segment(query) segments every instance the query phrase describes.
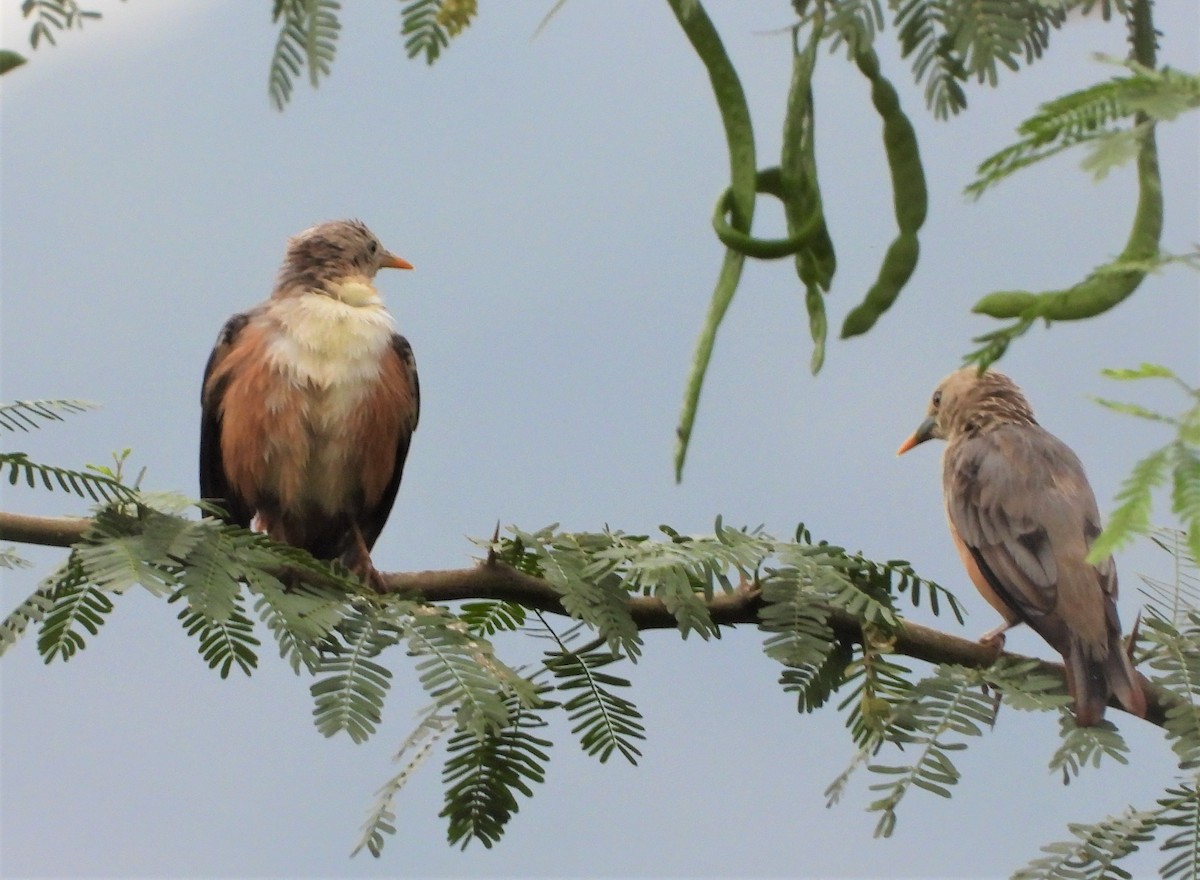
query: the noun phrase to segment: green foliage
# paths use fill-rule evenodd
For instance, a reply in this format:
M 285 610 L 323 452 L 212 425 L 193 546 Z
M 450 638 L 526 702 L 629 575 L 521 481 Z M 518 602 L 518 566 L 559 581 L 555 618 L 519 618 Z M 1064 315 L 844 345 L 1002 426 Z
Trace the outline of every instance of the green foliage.
M 536 703 L 532 685 L 497 658 L 490 643 L 471 634 L 464 625 L 448 612 L 441 609 L 424 607 L 413 608 L 403 623 L 409 651 L 417 657 L 416 667 L 422 686 L 439 708 L 455 708 L 456 727 L 482 738 L 511 723 L 508 696 L 515 694 L 524 706 Z
M 409 59 L 424 55 L 427 65 L 433 65 L 438 59 L 443 49 L 447 48 L 450 40 L 467 28 L 477 13 L 477 0 L 412 0 L 402 10 L 402 23 L 401 32 L 405 39 L 405 47 Z
M 44 488 L 52 491 L 56 485 L 62 490 L 99 503 L 105 503 L 130 499 L 133 495 L 133 490 L 110 477 L 33 462 L 22 452 L 0 452 L 0 479 L 6 470 L 9 484 L 14 485 L 23 480 L 29 488 L 38 488 L 39 484 Z
M 1145 575 L 1140 576 L 1144 586 L 1141 591 L 1155 615 L 1177 629 L 1186 626 L 1188 612 L 1200 609 L 1200 566 L 1193 555 L 1188 550 L 1185 533 L 1177 529 L 1159 527 L 1152 530 L 1151 540 L 1154 545 L 1169 554 L 1174 564 L 1171 581 L 1167 581 Z
M 1137 463 L 1118 494 L 1118 505 L 1109 518 L 1108 526 L 1093 545 L 1090 559 L 1104 559 L 1135 536 L 1149 533 L 1153 490 L 1169 481 L 1171 486 L 1171 509 L 1183 525 L 1191 558 L 1200 558 L 1200 388 L 1191 387 L 1172 371 L 1161 365 L 1143 364 L 1139 369 L 1105 370 L 1105 376 L 1120 381 L 1151 379 L 1166 380 L 1182 389 L 1188 400 L 1188 408 L 1178 416 L 1165 415 L 1136 404 L 1100 399 L 1099 403 L 1114 411 L 1175 427 L 1176 435 L 1168 444 L 1153 451 Z
M 1059 747 L 1052 756 L 1049 765 L 1049 770 L 1061 772 L 1064 786 L 1073 778 L 1078 777 L 1085 766 L 1099 767 L 1105 756 L 1122 764 L 1128 764 L 1128 746 L 1110 721 L 1093 727 L 1078 727 L 1071 716 L 1064 711 L 1060 716 L 1061 739 Z
M 967 748 L 960 738 L 981 736 L 983 726 L 990 726 L 994 713 L 991 700 L 977 689 L 970 676 L 961 675 L 956 667 L 940 667 L 934 675 L 923 680 L 911 689 L 908 698 L 894 709 L 894 741 L 901 745 L 911 746 L 914 759 L 908 765 L 870 764 L 868 770 L 889 777 L 887 781 L 871 784 L 871 790 L 884 793 L 867 808 L 882 813 L 875 830 L 875 836 L 890 836 L 895 828 L 897 807 L 910 788 L 915 787 L 945 798 L 951 797 L 949 787 L 957 784 L 960 774 L 949 755 Z
M 365 847 L 377 859 L 382 853 L 386 835 L 390 836 L 396 833 L 395 799 L 414 773 L 429 757 L 440 740 L 455 728 L 453 715 L 440 713 L 434 705 L 425 714 L 415 730 L 403 743 L 394 758 L 397 763 L 407 758 L 403 768 L 377 791 L 377 799 L 370 809 L 367 819 L 363 826 L 363 834 L 350 855 L 355 855 Z
M 593 627 L 605 638 L 611 649 L 636 660 L 641 651 L 641 638 L 628 610 L 628 594 L 610 565 L 605 564 L 606 574 L 602 577 L 591 569 L 592 560 L 589 550 L 606 547 L 625 538 L 619 533 L 581 534 L 555 533 L 553 525 L 533 533 L 513 529 L 513 539 L 501 541 L 497 549 L 499 559 L 524 571 L 536 571 L 561 594 L 563 606 L 571 616 Z
M 0 428 L 10 431 L 20 431 L 27 432 L 31 429 L 40 427 L 41 422 L 64 422 L 63 414 L 80 413 L 95 408 L 95 404 L 83 400 L 63 399 L 51 399 L 49 400 L 17 401 L 10 404 L 0 404 Z
M 313 714 L 317 730 L 329 738 L 344 730 L 356 743 L 365 741 L 376 729 L 381 720 L 381 710 L 392 679 L 391 671 L 374 660 L 385 648 L 398 643 L 396 631 L 374 608 L 361 615 L 344 620 L 339 628 L 340 639 L 327 645 L 313 673 L 318 679 L 310 686 L 315 705 Z
M 502 601 L 466 602 L 458 608 L 459 619 L 472 635 L 481 637 L 495 635 L 501 632 L 519 630 L 526 622 L 526 612 L 522 606 L 513 602 Z
M 248 676 L 257 666 L 257 656 L 255 650 L 261 643 L 253 636 L 253 625 L 237 604 L 233 604 L 226 615 L 219 619 L 212 619 L 199 612 L 183 608 L 178 617 L 188 635 L 197 639 L 199 651 L 211 669 L 218 670 L 221 678 L 227 678 L 234 663 Z
M 1048 855 L 1030 863 L 1027 867 L 1014 873 L 1013 880 L 1036 880 L 1054 878 L 1069 880 L 1088 878 L 1129 878 L 1133 876 L 1116 864 L 1118 860 L 1138 850 L 1139 846 L 1152 840 L 1152 831 L 1156 824 L 1154 814 L 1129 808 L 1119 816 L 1111 816 L 1093 825 L 1071 823 L 1068 828 L 1076 840 L 1051 844 L 1042 848 Z
M 11 50 L 0 49 L 0 75 L 7 73 L 16 68 L 26 63 L 26 59 L 18 53 Z
M 1114 166 L 1134 158 L 1145 127 L 1122 129 L 1117 124 L 1140 114 L 1152 120 L 1169 121 L 1186 111 L 1200 107 L 1200 76 L 1169 69 L 1156 70 L 1128 61 L 1129 73 L 1068 94 L 1042 105 L 1037 113 L 1017 126 L 1020 140 L 987 158 L 978 167 L 976 180 L 966 188 L 967 193 L 975 197 L 1020 170 L 1079 144 L 1091 144 L 1095 149 L 1086 164 L 1097 178 L 1101 178 Z
M 38 650 L 47 664 L 57 657 L 65 662 L 85 647 L 85 641 L 78 629 L 85 629 L 93 636 L 97 635 L 106 615 L 113 610 L 113 603 L 104 593 L 89 584 L 87 576 L 76 556 L 72 557 L 49 580 L 54 586 L 43 583 L 43 594 L 48 601 L 42 605 L 41 629 L 38 640 Z
M 597 756 L 601 763 L 606 762 L 614 751 L 618 751 L 631 764 L 636 764 L 641 754 L 633 740 L 645 740 L 645 729 L 641 722 L 641 714 L 631 701 L 617 693 L 612 688 L 630 688 L 630 681 L 599 670 L 623 658 L 610 652 L 595 651 L 577 652 L 565 650 L 547 656 L 546 666 L 558 680 L 557 691 L 564 693 L 575 692 L 562 706 L 573 726 L 571 732 L 580 736 L 581 745 L 587 754 Z
M 4 568 L 12 570 L 31 567 L 31 563 L 16 553 L 13 548 L 0 548 L 0 568 Z
M 446 786 L 445 806 L 439 815 L 448 819 L 448 839 L 451 845 L 461 844 L 464 849 L 473 838 L 489 849 L 501 836 L 507 823 L 519 808 L 516 793 L 532 798 L 531 784 L 543 782 L 550 742 L 533 734 L 547 723 L 532 706 L 526 705 L 513 693 L 505 699 L 504 712 L 509 719 L 505 724 L 481 735 L 459 726 L 449 741 L 447 761 L 443 771 L 443 781 Z
M 40 622 L 50 610 L 54 609 L 54 601 L 48 591 L 48 585 L 44 582 L 38 589 L 15 608 L 0 622 L 0 657 L 21 639 L 30 625 Z
M 56 45 L 54 32 L 83 28 L 85 21 L 98 19 L 102 16 L 98 11 L 82 9 L 76 0 L 23 0 L 21 7 L 22 16 L 27 19 L 33 18 L 30 35 L 30 45 L 36 50 L 43 39 L 51 45 Z
M 944 118 L 966 109 L 967 101 L 962 84 L 972 79 L 994 86 L 998 85 L 1000 66 L 1016 72 L 1019 68 L 1022 56 L 1027 64 L 1039 58 L 1048 46 L 1051 31 L 1065 23 L 1066 6 L 1080 4 L 1039 2 L 1035 0 L 992 0 L 982 3 L 972 0 L 903 0 L 894 4 L 902 55 L 913 59 L 913 71 L 918 82 L 924 81 L 927 102 L 937 118 Z
M 293 80 L 307 69 L 310 85 L 316 89 L 322 76 L 328 76 L 335 57 L 340 26 L 338 14 L 342 4 L 336 0 L 275 0 L 271 19 L 281 26 L 270 64 L 269 83 L 269 94 L 272 104 L 281 111 L 290 99 L 293 91 Z

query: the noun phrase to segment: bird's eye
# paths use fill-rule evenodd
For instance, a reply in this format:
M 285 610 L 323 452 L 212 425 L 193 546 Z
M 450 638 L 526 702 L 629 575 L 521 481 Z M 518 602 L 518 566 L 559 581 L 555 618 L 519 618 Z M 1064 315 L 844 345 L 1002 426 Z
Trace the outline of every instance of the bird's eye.
M 372 255 L 376 254 L 379 246 L 377 241 L 371 240 L 368 245 L 369 251 Z
M 941 401 L 942 395 L 940 390 L 938 390 L 933 393 L 932 398 L 932 405 L 935 407 L 939 406 Z

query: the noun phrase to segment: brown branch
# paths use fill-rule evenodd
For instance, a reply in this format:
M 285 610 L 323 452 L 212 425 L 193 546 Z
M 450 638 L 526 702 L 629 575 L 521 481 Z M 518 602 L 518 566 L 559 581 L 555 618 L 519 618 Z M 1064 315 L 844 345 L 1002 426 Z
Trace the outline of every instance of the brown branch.
M 81 540 L 84 533 L 91 525 L 91 519 L 72 517 L 46 517 L 0 512 L 0 540 L 20 543 L 62 547 L 69 547 Z
M 491 556 L 484 562 L 471 568 L 381 574 L 385 591 L 436 603 L 478 599 L 510 601 L 543 612 L 567 616 L 559 593 L 547 581 L 523 573 Z M 1035 659 L 1007 652 L 998 655 L 991 647 L 912 622 L 904 622 L 895 636 L 893 648 L 896 653 L 935 664 L 946 663 L 975 668 L 987 668 L 1001 656 L 1018 661 Z M 31 516 L 0 512 L 0 540 L 63 547 L 78 543 L 92 521 L 81 518 Z M 758 589 L 745 586 L 734 591 L 715 595 L 707 606 L 714 622 L 720 625 L 756 624 L 763 603 Z M 678 622 L 659 598 L 635 595 L 628 600 L 629 612 L 639 630 L 674 629 Z M 1139 675 L 1148 700 L 1147 721 L 1162 727 L 1168 709 L 1180 703 L 1179 697 Z M 843 611 L 834 610 L 829 623 L 837 636 L 847 642 L 861 643 L 863 635 L 859 621 Z M 1037 659 L 1039 669 L 1064 679 L 1064 664 Z

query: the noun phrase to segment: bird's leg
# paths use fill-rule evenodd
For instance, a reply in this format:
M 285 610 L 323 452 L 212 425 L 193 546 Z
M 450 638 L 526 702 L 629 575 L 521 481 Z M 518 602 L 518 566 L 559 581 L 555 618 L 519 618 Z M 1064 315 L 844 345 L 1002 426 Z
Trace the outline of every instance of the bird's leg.
M 997 656 L 1004 648 L 1006 640 L 1005 633 L 1011 628 L 1019 623 L 1019 620 L 1015 621 L 1005 620 L 1002 624 L 983 634 L 979 639 L 979 643 L 984 646 L 995 649 Z
M 367 586 L 379 593 L 386 593 L 386 586 L 382 574 L 375 569 L 360 529 L 355 524 L 352 531 L 352 545 L 343 553 L 341 560 L 346 567 L 360 577 Z

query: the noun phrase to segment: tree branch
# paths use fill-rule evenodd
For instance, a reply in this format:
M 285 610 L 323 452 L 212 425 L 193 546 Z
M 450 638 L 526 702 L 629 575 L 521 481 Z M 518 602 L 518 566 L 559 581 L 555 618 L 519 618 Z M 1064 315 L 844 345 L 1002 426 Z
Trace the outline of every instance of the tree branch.
M 79 542 L 91 523 L 91 519 L 72 517 L 46 517 L 0 512 L 0 540 L 13 542 L 48 546 L 69 547 Z
M 493 557 L 471 568 L 382 574 L 384 591 L 436 603 L 480 599 L 509 601 L 544 612 L 568 617 L 559 594 L 548 581 L 523 573 Z M 991 647 L 906 620 L 895 636 L 893 648 L 896 653 L 935 664 L 955 664 L 973 668 L 986 668 L 1002 656 L 1019 661 L 1036 659 L 1008 652 L 997 652 Z M 80 541 L 92 521 L 85 518 L 31 516 L 0 511 L 0 540 L 67 548 Z M 714 622 L 720 625 L 756 624 L 763 604 L 759 589 L 746 585 L 732 592 L 716 594 L 707 605 Z M 639 630 L 676 629 L 677 621 L 660 599 L 648 596 L 631 596 L 628 601 L 629 612 Z M 1180 703 L 1179 697 L 1138 674 L 1147 698 L 1147 721 L 1162 727 L 1168 709 Z M 847 642 L 861 643 L 864 635 L 857 619 L 835 608 L 829 622 L 837 637 Z M 1040 669 L 1065 680 L 1064 664 L 1037 659 Z M 1109 706 L 1121 708 L 1111 699 Z

